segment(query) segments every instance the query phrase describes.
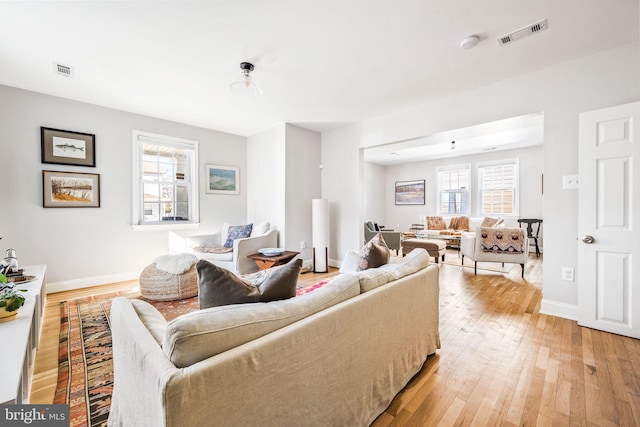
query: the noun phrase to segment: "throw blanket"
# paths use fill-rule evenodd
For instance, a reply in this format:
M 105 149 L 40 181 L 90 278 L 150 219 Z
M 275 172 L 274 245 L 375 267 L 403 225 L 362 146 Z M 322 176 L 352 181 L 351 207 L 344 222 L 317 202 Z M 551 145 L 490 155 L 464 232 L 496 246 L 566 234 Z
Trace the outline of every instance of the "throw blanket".
M 197 262 L 197 258 L 195 255 L 184 253 L 185 254 L 169 255 L 163 255 L 155 258 L 153 262 L 155 263 L 157 269 L 172 274 L 181 274 L 187 271 Z
M 499 228 L 481 227 L 481 246 L 484 252 L 505 253 L 520 253 L 524 252 L 524 229 L 518 228 Z
M 222 254 L 226 253 L 233 252 L 233 248 L 231 247 L 217 246 L 198 246 L 193 248 L 193 250 L 203 253 L 207 253 Z

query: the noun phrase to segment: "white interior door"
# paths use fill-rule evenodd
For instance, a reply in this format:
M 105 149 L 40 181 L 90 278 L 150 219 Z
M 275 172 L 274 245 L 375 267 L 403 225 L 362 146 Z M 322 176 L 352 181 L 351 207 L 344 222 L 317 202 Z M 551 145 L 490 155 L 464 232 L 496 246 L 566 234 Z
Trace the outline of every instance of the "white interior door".
M 579 324 L 585 326 L 631 337 L 640 338 L 640 235 L 640 167 L 634 163 L 640 162 L 640 102 L 580 114 L 579 171 L 580 182 L 579 193 Z

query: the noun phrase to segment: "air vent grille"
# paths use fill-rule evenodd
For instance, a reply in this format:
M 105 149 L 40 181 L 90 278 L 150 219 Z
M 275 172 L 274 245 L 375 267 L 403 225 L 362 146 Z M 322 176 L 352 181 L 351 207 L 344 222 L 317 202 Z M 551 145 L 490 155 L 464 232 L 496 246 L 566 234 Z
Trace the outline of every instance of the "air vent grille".
M 541 20 L 536 22 L 512 32 L 504 35 L 497 38 L 498 45 L 503 46 L 501 45 L 509 44 L 515 41 L 541 31 L 547 29 L 547 22 L 545 18 Z
M 54 73 L 66 77 L 73 77 L 74 73 L 74 71 L 73 67 L 68 66 L 57 63 L 53 63 Z

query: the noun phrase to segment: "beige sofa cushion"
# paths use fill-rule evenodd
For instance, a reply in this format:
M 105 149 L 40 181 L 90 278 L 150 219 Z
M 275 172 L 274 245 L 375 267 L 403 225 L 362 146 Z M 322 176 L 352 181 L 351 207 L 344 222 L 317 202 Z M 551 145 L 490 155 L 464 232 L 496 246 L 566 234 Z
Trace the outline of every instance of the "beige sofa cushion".
M 383 270 L 380 268 L 375 268 L 371 269 L 368 269 L 354 274 L 358 278 L 360 287 L 360 292 L 363 293 L 371 290 L 388 283 L 393 279 L 393 275 L 388 271 Z
M 265 303 L 220 306 L 186 314 L 167 323 L 163 344 L 164 353 L 176 367 L 186 367 L 265 335 L 359 294 L 360 290 L 358 279 L 353 275 L 343 275 L 336 278 L 328 285 L 302 296 L 284 300 Z
M 415 248 L 398 263 L 390 264 L 381 267 L 378 269 L 388 272 L 391 276 L 391 280 L 397 280 L 410 274 L 412 274 L 420 270 L 429 266 L 430 260 L 430 255 L 425 249 L 419 248 Z
M 397 280 L 405 276 L 416 272 L 428 266 L 430 261 L 430 256 L 426 250 L 418 248 L 413 250 L 405 257 L 393 262 L 374 269 L 370 269 L 359 272 L 355 274 L 359 281 L 361 293 L 367 292 L 392 281 Z
M 163 340 L 166 328 L 167 322 L 162 314 L 153 306 L 145 301 L 135 299 L 131 299 L 131 303 L 137 314 L 142 322 L 156 341 L 161 345 Z

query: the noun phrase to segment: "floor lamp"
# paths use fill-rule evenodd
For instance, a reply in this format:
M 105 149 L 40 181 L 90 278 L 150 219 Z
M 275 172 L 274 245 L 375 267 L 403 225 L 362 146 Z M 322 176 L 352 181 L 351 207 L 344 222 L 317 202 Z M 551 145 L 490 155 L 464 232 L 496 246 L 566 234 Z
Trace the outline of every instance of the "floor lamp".
M 313 265 L 315 273 L 324 273 L 328 272 L 328 254 L 329 232 L 329 204 L 327 199 L 312 199 L 312 234 L 313 256 Z

